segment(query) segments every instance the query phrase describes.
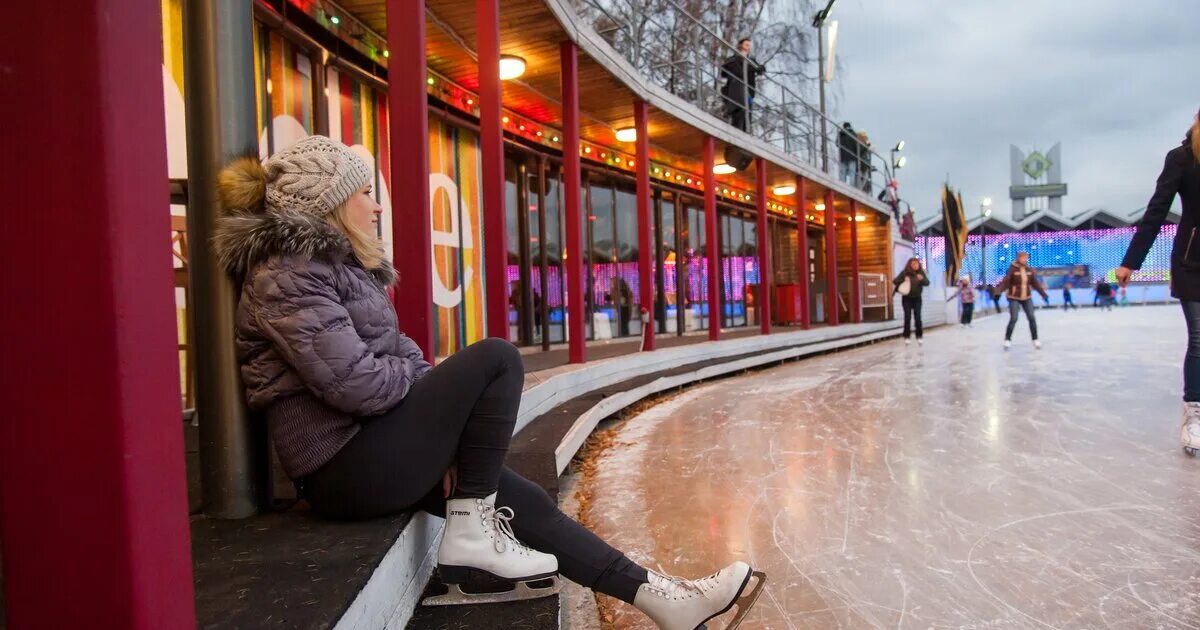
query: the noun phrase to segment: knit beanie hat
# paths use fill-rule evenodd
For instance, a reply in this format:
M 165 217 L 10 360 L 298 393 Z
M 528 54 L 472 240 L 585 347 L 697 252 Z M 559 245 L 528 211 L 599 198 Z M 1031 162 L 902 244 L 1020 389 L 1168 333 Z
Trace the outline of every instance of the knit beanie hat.
M 265 173 L 265 204 L 268 208 L 299 211 L 323 217 L 351 198 L 356 191 L 373 180 L 373 175 L 367 165 L 344 144 L 319 135 L 303 139 L 267 159 L 262 166 Z

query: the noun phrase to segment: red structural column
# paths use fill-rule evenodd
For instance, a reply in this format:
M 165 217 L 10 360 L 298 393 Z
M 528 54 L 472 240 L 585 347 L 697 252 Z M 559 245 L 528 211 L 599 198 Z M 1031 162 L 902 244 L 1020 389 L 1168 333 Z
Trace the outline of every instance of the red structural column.
M 825 237 L 826 261 L 826 323 L 832 326 L 839 325 L 839 297 L 837 259 L 837 244 L 835 198 L 832 189 L 827 189 L 825 196 L 825 217 L 826 233 Z
M 433 309 L 433 284 L 427 95 L 425 47 L 425 4 L 423 0 L 387 0 L 387 35 L 389 50 L 388 108 L 390 161 L 392 209 L 392 240 L 394 248 L 394 264 L 400 273 L 401 283 L 394 295 L 400 329 L 417 343 L 429 361 L 434 358 Z
M 811 325 L 810 308 L 810 283 L 807 230 L 807 218 L 808 214 L 806 192 L 806 180 L 801 176 L 797 175 L 795 179 L 798 211 L 797 224 L 797 258 L 796 263 L 799 270 L 800 277 L 798 290 L 800 295 L 800 325 L 802 329 L 809 329 Z
M 565 235 L 563 261 L 566 268 L 568 313 L 569 359 L 570 363 L 582 363 L 586 361 L 584 317 L 586 306 L 583 294 L 583 267 L 584 261 L 580 199 L 581 175 L 577 57 L 577 48 L 572 41 L 564 41 L 560 47 L 563 124 L 563 148 Z
M 851 259 L 851 285 L 850 289 L 851 301 L 851 322 L 860 324 L 862 320 L 861 307 L 861 301 L 859 277 L 859 262 L 857 201 L 850 200 L 850 237 Z
M 649 176 L 649 165 L 650 161 L 646 102 L 639 99 L 634 102 L 636 137 L 636 180 L 637 208 L 639 289 L 643 331 L 643 350 L 650 351 L 655 349 L 654 295 L 655 281 L 651 263 L 654 255 L 655 249 L 651 240 L 651 190 Z
M 713 170 L 715 162 L 715 144 L 712 136 L 705 136 L 703 145 L 704 165 L 704 196 L 705 228 L 708 283 L 709 340 L 718 340 L 720 336 L 721 306 L 719 291 L 719 258 L 716 198 L 716 184 Z
M 761 334 L 771 334 L 771 320 L 770 283 L 772 276 L 770 265 L 769 249 L 770 245 L 767 210 L 766 161 L 762 158 L 756 158 L 757 210 L 757 239 L 759 270 L 759 288 L 757 309 L 759 314 Z
M 499 75 L 500 49 L 499 20 L 499 0 L 475 0 L 477 64 L 479 86 L 482 207 L 484 219 L 484 260 L 487 327 L 489 336 L 507 339 L 509 335 L 508 311 L 506 221 L 504 186 L 505 182 L 502 119 L 502 93 Z
M 78 0 L 66 11 L 59 3 L 32 3 L 21 9 L 21 20 L 0 26 L 0 68 L 5 68 L 0 93 L 7 125 L 0 160 L 0 188 L 36 200 L 36 209 L 13 199 L 5 213 L 6 238 L 0 251 L 6 307 L 0 310 L 0 326 L 5 332 L 0 358 L 0 535 L 3 544 L 4 614 L 9 628 L 186 628 L 195 627 L 181 414 L 180 382 L 168 206 L 160 11 L 143 0 Z M 47 92 L 48 79 L 71 77 L 69 94 Z M 45 46 L 47 41 L 71 41 L 71 46 Z

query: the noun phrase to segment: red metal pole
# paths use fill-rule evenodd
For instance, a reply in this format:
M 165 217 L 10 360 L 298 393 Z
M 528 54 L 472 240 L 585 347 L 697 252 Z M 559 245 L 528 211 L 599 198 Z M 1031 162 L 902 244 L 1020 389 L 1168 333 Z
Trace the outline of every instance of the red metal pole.
M 851 259 L 851 322 L 860 324 L 862 320 L 859 275 L 859 263 L 857 202 L 853 198 L 850 202 L 850 237 Z
M 833 189 L 827 189 L 825 194 L 826 256 L 826 324 L 833 326 L 839 325 L 839 295 L 837 261 L 837 245 L 835 199 Z
M 800 324 L 802 329 L 809 329 L 811 325 L 810 308 L 810 283 L 808 249 L 807 228 L 808 204 L 806 196 L 806 181 L 802 176 L 796 175 L 796 183 L 797 207 L 798 211 L 797 222 L 797 264 L 800 274 L 799 288 L 800 300 Z
M 560 47 L 563 121 L 563 145 L 565 238 L 563 259 L 567 282 L 569 356 L 570 363 L 584 363 L 586 359 L 584 316 L 586 308 L 583 292 L 583 265 L 586 258 L 583 251 L 580 196 L 581 176 L 577 62 L 577 48 L 572 41 L 564 41 Z
M 156 6 L 140 0 L 80 0 L 67 11 L 59 3 L 32 3 L 22 8 L 20 21 L 7 21 L 2 33 L 0 99 L 4 104 L 6 151 L 0 152 L 0 187 L 29 193 L 45 211 L 6 211 L 7 235 L 0 254 L 8 306 L 0 310 L 4 338 L 0 374 L 0 540 L 3 544 L 5 616 L 9 628 L 194 628 L 195 622 L 182 433 L 179 365 L 167 195 L 167 163 L 164 130 L 161 18 Z M 47 93 L 47 79 L 72 77 L 69 97 Z M 48 41 L 70 41 L 71 46 L 45 46 Z M 84 273 L 87 281 L 62 284 Z
M 433 283 L 429 180 L 428 125 L 425 43 L 425 2 L 421 0 L 387 0 L 387 33 L 389 52 L 388 110 L 392 205 L 392 240 L 394 247 L 394 265 L 401 273 L 400 287 L 393 294 L 400 329 L 422 349 L 427 360 L 433 361 L 435 349 L 433 329 Z
M 499 22 L 499 0 L 475 0 L 477 66 L 479 84 L 482 208 L 484 220 L 484 258 L 487 331 L 490 337 L 509 339 L 508 309 L 507 263 L 504 156 L 502 122 L 502 93 L 499 75 L 500 47 Z
M 634 102 L 635 125 L 637 134 L 636 145 L 636 178 L 638 241 L 639 257 L 638 261 L 640 304 L 642 316 L 643 336 L 643 349 L 647 351 L 655 350 L 654 294 L 655 282 L 651 261 L 655 250 L 651 238 L 651 190 L 649 176 L 649 165 L 650 161 L 646 102 L 639 99 Z
M 756 198 L 757 206 L 757 238 L 759 273 L 759 303 L 757 307 L 759 316 L 761 333 L 765 335 L 771 333 L 770 281 L 772 277 L 769 254 L 770 241 L 768 229 L 766 167 L 766 161 L 762 158 L 756 158 L 757 192 Z
M 715 144 L 712 136 L 706 136 L 703 143 L 704 165 L 704 196 L 705 228 L 708 283 L 709 339 L 714 341 L 720 339 L 721 307 L 718 282 L 720 272 L 719 261 L 717 207 L 716 209 L 716 184 L 713 170 L 715 162 Z

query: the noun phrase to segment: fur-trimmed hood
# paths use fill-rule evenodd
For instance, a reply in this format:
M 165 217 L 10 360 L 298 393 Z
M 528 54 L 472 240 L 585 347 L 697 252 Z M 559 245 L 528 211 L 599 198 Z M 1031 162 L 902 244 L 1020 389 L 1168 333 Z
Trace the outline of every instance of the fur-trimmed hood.
M 358 265 L 348 238 L 326 221 L 311 214 L 288 210 L 262 209 L 255 211 L 236 210 L 229 211 L 217 221 L 213 242 L 220 264 L 231 274 L 242 277 L 256 265 L 274 256 L 287 256 L 292 255 L 334 263 L 347 263 Z M 380 267 L 367 272 L 382 285 L 387 287 L 396 281 L 396 273 L 390 261 L 384 260 Z

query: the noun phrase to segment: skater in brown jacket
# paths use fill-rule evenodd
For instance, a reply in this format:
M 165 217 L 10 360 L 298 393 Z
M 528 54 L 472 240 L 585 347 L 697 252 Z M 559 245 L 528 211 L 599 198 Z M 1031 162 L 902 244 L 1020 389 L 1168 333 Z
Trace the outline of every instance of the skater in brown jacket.
M 1023 251 L 1018 253 L 1017 258 L 1010 266 L 1004 277 L 994 290 L 995 294 L 1005 293 L 1009 303 L 1010 319 L 1007 326 L 1004 345 L 1007 350 L 1011 345 L 1011 338 L 1018 319 L 1020 310 L 1024 310 L 1029 324 L 1031 335 L 1035 348 L 1042 348 L 1038 336 L 1032 296 L 1035 291 L 1041 295 L 1044 300 L 1048 300 L 1048 294 L 1033 268 L 1028 264 L 1029 254 Z

